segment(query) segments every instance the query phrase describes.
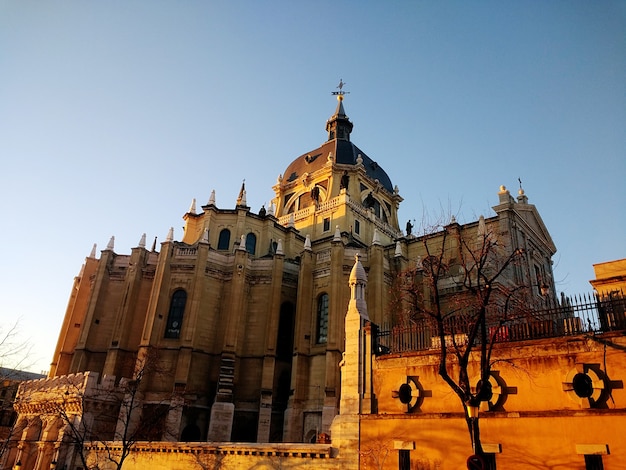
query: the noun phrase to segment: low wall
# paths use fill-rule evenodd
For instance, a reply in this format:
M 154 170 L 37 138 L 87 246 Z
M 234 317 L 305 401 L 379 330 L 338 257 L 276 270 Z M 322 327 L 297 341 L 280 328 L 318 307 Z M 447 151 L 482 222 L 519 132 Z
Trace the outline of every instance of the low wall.
M 284 444 L 218 443 L 176 443 L 156 442 L 154 443 L 140 443 L 135 446 L 123 465 L 124 470 L 189 470 L 193 469 L 204 470 L 219 470 L 278 469 L 293 468 L 342 469 L 341 459 L 333 458 L 333 450 L 330 444 Z M 102 470 L 115 469 L 115 465 L 106 461 L 107 450 L 119 456 L 121 449 L 121 444 L 112 442 L 106 445 L 99 443 L 87 447 L 89 462 L 97 465 Z

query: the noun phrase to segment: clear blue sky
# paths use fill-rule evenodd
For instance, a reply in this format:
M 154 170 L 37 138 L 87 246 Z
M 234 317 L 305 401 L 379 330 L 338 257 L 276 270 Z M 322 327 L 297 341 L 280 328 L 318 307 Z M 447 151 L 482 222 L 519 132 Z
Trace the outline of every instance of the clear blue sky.
M 401 223 L 443 211 L 455 213 L 460 223 L 491 215 L 502 183 L 516 194 L 520 177 L 530 202 L 537 206 L 558 248 L 554 267 L 558 290 L 571 294 L 589 292 L 594 263 L 626 257 L 626 1 L 383 1 L 247 2 L 168 1 L 54 2 L 1 0 L 0 5 L 0 260 L 0 326 L 20 319 L 23 338 L 34 343 L 31 370 L 48 368 L 73 282 L 94 242 L 101 251 L 114 234 L 116 253 L 128 254 L 143 234 L 163 241 L 171 225 L 178 240 L 182 237 L 182 217 L 194 197 L 204 205 L 215 188 L 218 208 L 233 208 L 241 182 L 245 177 L 248 204 L 256 211 L 274 196 L 271 187 L 293 158 L 320 145 L 326 139 L 325 122 L 337 106 L 332 93 L 341 77 L 347 84 L 345 108 L 354 124 L 352 140 L 385 169 L 405 200 L 400 209 Z

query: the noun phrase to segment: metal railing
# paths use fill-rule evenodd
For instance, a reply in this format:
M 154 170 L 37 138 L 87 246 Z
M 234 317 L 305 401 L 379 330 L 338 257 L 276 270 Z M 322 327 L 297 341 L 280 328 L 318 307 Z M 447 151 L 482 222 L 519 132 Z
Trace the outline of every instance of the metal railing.
M 521 314 L 510 316 L 505 319 L 496 315 L 487 320 L 488 341 L 499 343 L 586 334 L 598 334 L 613 331 L 626 330 L 626 296 L 622 293 L 600 296 L 596 294 L 577 296 L 573 298 L 562 297 L 560 302 L 537 307 Z M 377 328 L 375 349 L 378 354 L 394 353 L 434 349 L 438 350 L 441 346 L 437 325 L 432 319 L 425 319 L 408 325 L 385 325 Z M 444 321 L 445 343 L 449 347 L 466 345 L 468 340 L 467 334 L 473 325 L 472 320 L 461 315 Z

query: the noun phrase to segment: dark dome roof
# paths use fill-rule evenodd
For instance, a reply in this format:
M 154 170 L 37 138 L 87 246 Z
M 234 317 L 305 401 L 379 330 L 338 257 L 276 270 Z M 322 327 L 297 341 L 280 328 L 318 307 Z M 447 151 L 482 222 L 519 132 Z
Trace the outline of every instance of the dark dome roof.
M 345 165 L 356 165 L 360 154 L 367 176 L 374 180 L 378 180 L 381 185 L 392 194 L 393 187 L 390 179 L 386 172 L 374 161 L 349 140 L 353 126 L 345 112 L 341 97 L 334 115 L 327 121 L 326 128 L 329 132 L 329 139 L 322 146 L 295 159 L 287 168 L 283 176 L 285 181 L 289 182 L 294 181 L 306 173 L 311 173 L 323 167 L 328 162 L 328 156 L 331 152 L 337 164 Z
M 393 193 L 393 186 L 389 177 L 385 171 L 374 161 L 355 145 L 349 141 L 336 139 L 325 143 L 320 147 L 297 158 L 288 166 L 283 175 L 285 181 L 289 182 L 294 181 L 306 173 L 312 173 L 320 169 L 326 164 L 329 153 L 332 153 L 338 164 L 349 165 L 356 165 L 358 156 L 361 155 L 366 173 L 372 180 L 378 180 L 381 185 L 391 193 Z

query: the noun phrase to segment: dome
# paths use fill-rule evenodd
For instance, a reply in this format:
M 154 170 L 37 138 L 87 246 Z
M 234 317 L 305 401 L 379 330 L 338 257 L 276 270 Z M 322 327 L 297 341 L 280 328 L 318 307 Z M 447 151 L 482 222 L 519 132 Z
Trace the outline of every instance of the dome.
M 387 173 L 370 157 L 349 140 L 353 125 L 345 113 L 341 99 L 334 114 L 326 123 L 326 128 L 329 133 L 328 140 L 321 146 L 296 158 L 287 168 L 283 174 L 283 181 L 288 183 L 320 169 L 328 162 L 329 154 L 339 165 L 358 165 L 360 156 L 367 176 L 373 180 L 377 180 L 383 188 L 393 194 L 393 186 Z
M 349 279 L 349 283 L 350 285 L 358 283 L 361 284 L 367 284 L 367 276 L 365 270 L 360 261 L 360 256 L 358 253 L 355 257 L 355 263 L 352 268 Z

